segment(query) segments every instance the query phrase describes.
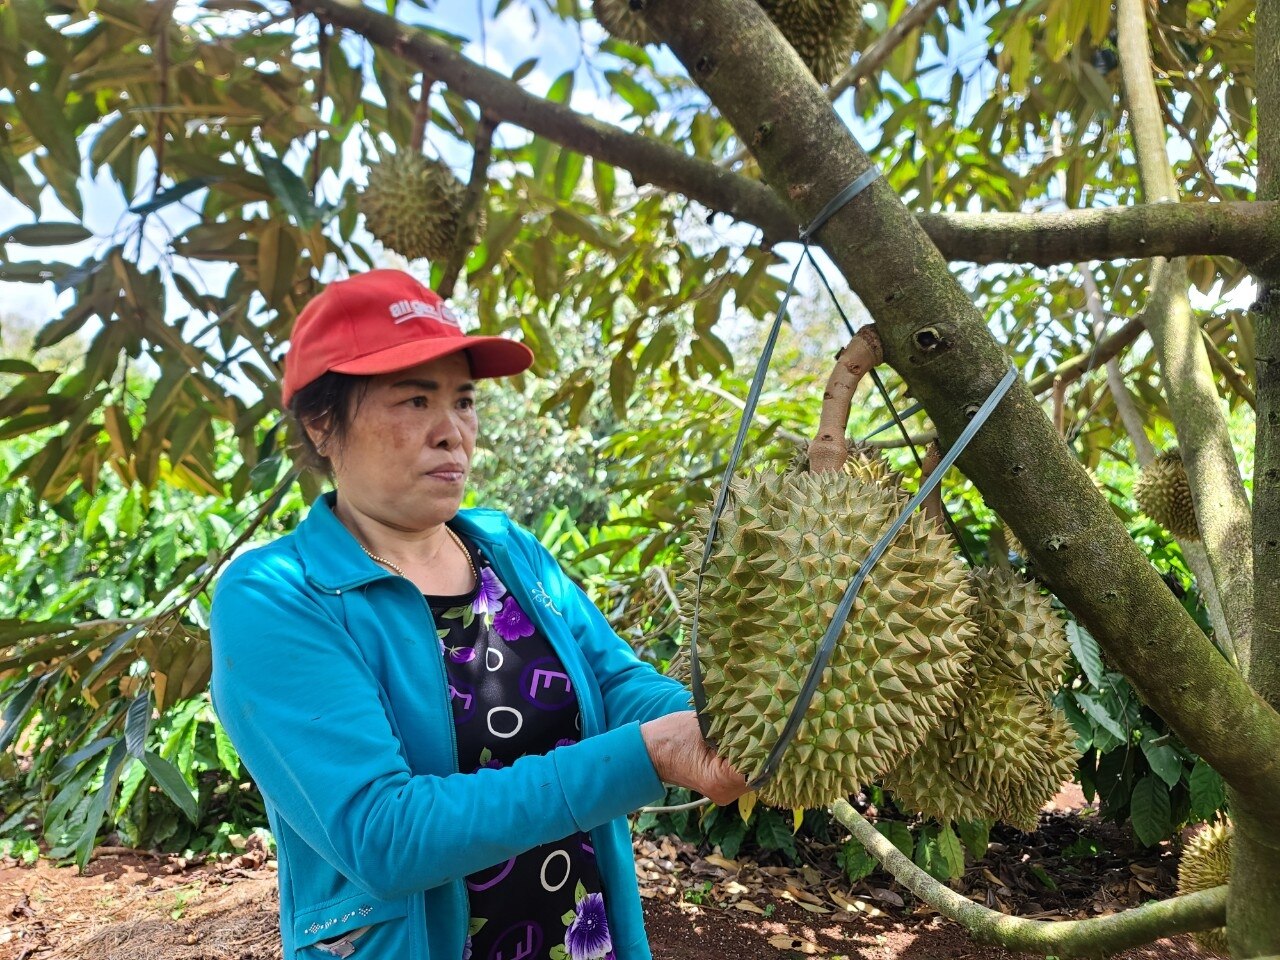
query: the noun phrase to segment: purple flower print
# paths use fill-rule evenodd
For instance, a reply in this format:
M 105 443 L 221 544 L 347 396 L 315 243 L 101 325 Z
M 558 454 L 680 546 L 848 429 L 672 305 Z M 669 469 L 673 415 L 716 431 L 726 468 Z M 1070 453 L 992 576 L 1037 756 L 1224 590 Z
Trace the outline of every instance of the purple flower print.
M 480 570 L 479 583 L 476 596 L 472 604 L 473 614 L 486 615 L 496 612 L 499 608 L 498 601 L 506 593 L 506 589 L 493 572 L 491 568 L 485 567 Z
M 573 921 L 568 926 L 565 937 L 565 946 L 570 960 L 603 960 L 612 955 L 613 950 L 603 898 L 600 893 L 589 893 L 575 904 Z
M 453 662 L 458 664 L 467 663 L 475 659 L 476 655 L 475 647 L 468 647 L 454 646 L 447 649 L 448 658 Z
M 500 637 L 508 642 L 533 635 L 535 627 L 513 597 L 508 597 L 501 610 L 494 618 L 493 627 Z
M 464 943 L 464 947 L 462 956 L 462 960 L 471 960 L 472 954 L 472 935 L 469 934 Z

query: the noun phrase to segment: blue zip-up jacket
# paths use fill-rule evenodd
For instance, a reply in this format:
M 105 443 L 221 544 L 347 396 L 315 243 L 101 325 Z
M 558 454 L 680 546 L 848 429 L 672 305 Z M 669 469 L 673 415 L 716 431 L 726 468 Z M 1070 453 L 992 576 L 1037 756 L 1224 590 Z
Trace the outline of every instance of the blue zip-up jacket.
M 212 610 L 213 707 L 263 796 L 278 852 L 281 926 L 285 960 L 323 960 L 325 944 L 363 930 L 351 944 L 358 960 L 462 960 L 469 921 L 464 876 L 579 830 L 591 831 L 617 960 L 649 960 L 625 814 L 664 794 L 640 734 L 640 722 L 688 708 L 688 691 L 640 660 L 533 536 L 494 510 L 461 510 L 455 526 L 481 546 L 501 579 L 558 653 L 577 693 L 584 739 L 541 756 L 525 756 L 507 768 L 460 773 L 444 670 L 430 609 L 413 583 L 374 564 L 333 514 L 331 493 L 318 500 L 293 533 L 234 559 L 217 583 Z

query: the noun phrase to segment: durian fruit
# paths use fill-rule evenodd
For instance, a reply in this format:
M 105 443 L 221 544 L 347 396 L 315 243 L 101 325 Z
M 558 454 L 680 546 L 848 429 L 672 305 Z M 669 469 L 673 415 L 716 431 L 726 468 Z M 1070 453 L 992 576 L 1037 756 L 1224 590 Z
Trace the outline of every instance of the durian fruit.
M 658 39 L 647 24 L 639 11 L 631 7 L 630 0 L 592 0 L 595 19 L 610 35 L 623 42 L 639 46 L 659 43 Z
M 975 653 L 971 666 L 976 672 L 1007 677 L 1017 682 L 1032 696 L 1048 699 L 1058 687 L 1069 651 L 1064 623 L 1054 612 L 1050 600 L 1034 585 L 1008 569 L 976 568 L 970 572 L 971 583 L 978 600 L 973 616 L 980 626 L 982 639 Z
M 1178 538 L 1188 540 L 1199 540 L 1200 536 L 1191 491 L 1180 452 L 1176 447 L 1160 453 L 1153 462 L 1143 469 L 1134 487 L 1134 495 L 1142 511 Z
M 858 48 L 865 24 L 860 0 L 758 0 L 760 5 L 806 64 L 819 83 L 830 83 L 849 66 L 851 55 Z
M 1177 889 L 1179 895 L 1210 889 L 1229 882 L 1231 865 L 1231 845 L 1233 829 L 1230 821 L 1219 820 L 1198 833 L 1185 847 L 1179 863 Z M 1194 933 L 1198 942 L 1208 949 L 1225 955 L 1229 954 L 1226 927 Z
M 680 646 L 668 662 L 664 675 L 675 679 L 687 687 L 691 684 L 690 652 L 688 646 Z
M 391 155 L 384 154 L 369 167 L 367 186 L 358 195 L 358 205 L 365 218 L 369 230 L 383 245 L 410 260 L 421 258 L 444 260 L 450 256 L 457 241 L 466 189 L 444 162 L 428 158 L 413 150 L 403 150 Z M 483 212 L 476 223 L 476 235 L 470 238 L 468 245 L 474 244 L 483 230 Z
M 862 479 L 855 470 L 792 474 L 762 473 L 735 480 L 701 589 L 698 656 L 706 694 L 711 737 L 721 755 L 747 776 L 755 777 L 779 737 L 835 608 L 864 556 L 901 511 L 902 500 L 895 486 Z M 933 524 L 917 514 L 903 527 L 862 588 L 800 727 L 772 778 L 759 790 L 762 802 L 785 808 L 821 807 L 850 794 L 904 759 L 948 714 L 963 685 L 976 627 L 968 615 L 974 602 L 963 566 L 948 540 Z M 695 534 L 687 548 L 690 564 L 684 581 L 692 594 L 703 543 Z
M 1029 833 L 1036 828 L 1041 807 L 1073 773 L 1077 757 L 1074 731 L 1048 701 L 1030 696 L 1016 684 L 1003 677 L 984 677 L 977 672 L 963 695 L 959 712 L 932 731 L 921 746 L 885 776 L 884 783 L 900 806 L 942 820 L 1001 820 Z
M 929 734 L 922 746 L 886 775 L 884 783 L 902 806 L 942 820 L 1001 820 L 1027 832 L 1035 829 L 1040 809 L 1072 775 L 1078 756 L 1074 730 L 1048 699 L 1057 686 L 1069 650 L 1063 626 L 1037 588 L 1006 569 L 977 569 L 970 572 L 970 582 L 978 601 L 972 615 L 980 630 L 970 662 L 971 673 L 959 699 L 959 710 Z

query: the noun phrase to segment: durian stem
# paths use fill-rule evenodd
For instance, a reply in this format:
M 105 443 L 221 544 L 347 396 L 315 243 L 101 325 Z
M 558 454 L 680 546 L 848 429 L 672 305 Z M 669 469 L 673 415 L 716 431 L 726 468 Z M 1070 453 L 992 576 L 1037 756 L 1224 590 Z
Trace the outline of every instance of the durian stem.
M 833 804 L 831 812 L 899 883 L 947 918 L 966 928 L 977 942 L 997 945 L 1013 950 L 1043 955 L 1082 957 L 1098 956 L 1149 943 L 1172 934 L 1214 929 L 1225 925 L 1227 886 L 1153 902 L 1112 915 L 1077 921 L 1038 921 L 1008 916 L 969 900 L 936 880 L 906 857 L 844 799 Z
M 920 508 L 923 514 L 937 522 L 939 526 L 945 529 L 946 524 L 942 501 L 941 483 L 923 501 Z M 939 445 L 936 440 L 929 444 L 922 462 L 922 480 L 927 479 L 938 467 L 942 459 L 942 453 Z
M 883 359 L 879 337 L 872 325 L 860 329 L 837 356 L 835 366 L 826 384 L 817 434 L 809 446 L 809 462 L 811 472 L 837 472 L 843 469 L 848 453 L 845 435 L 853 396 L 862 378 Z
M 429 101 L 431 92 L 432 82 L 424 71 L 421 77 L 420 88 L 420 94 L 415 110 L 410 136 L 410 145 L 416 153 L 421 153 L 424 145 L 427 123 L 430 113 Z
M 447 299 L 452 296 L 472 246 L 472 240 L 476 235 L 476 225 L 481 207 L 487 193 L 488 171 L 496 122 L 486 114 L 482 114 L 477 126 L 473 148 L 473 159 L 467 188 L 458 217 L 458 230 L 450 256 L 444 267 L 437 291 L 441 297 Z

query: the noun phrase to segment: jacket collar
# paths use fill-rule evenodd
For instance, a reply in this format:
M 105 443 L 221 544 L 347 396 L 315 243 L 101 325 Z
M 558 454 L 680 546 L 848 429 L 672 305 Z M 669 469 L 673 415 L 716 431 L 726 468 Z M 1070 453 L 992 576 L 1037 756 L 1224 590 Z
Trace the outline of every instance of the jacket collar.
M 322 589 L 333 591 L 345 590 L 394 575 L 368 557 L 357 540 L 332 512 L 337 493 L 329 491 L 317 498 L 295 532 L 297 548 L 306 577 Z M 453 522 L 461 532 L 502 552 L 502 542 L 511 522 L 499 511 L 480 509 L 460 510 Z

